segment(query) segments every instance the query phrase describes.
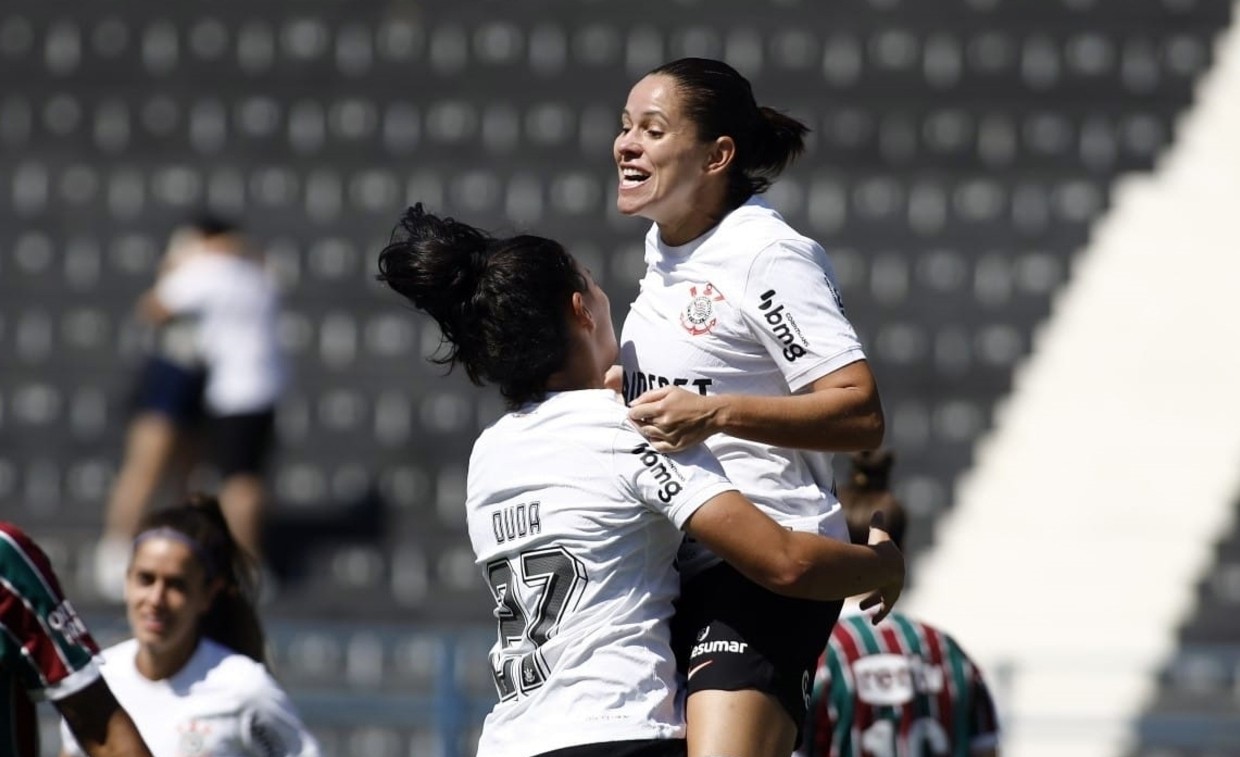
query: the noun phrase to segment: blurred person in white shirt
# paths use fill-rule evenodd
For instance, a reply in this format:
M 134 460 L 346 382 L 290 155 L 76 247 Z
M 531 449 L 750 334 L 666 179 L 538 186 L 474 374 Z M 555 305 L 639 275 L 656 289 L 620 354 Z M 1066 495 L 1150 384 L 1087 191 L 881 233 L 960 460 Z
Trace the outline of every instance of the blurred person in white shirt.
M 261 527 L 266 494 L 265 465 L 274 440 L 275 409 L 287 375 L 276 337 L 279 300 L 276 286 L 239 230 L 225 220 L 205 216 L 175 234 L 157 282 L 139 301 L 138 315 L 161 329 L 160 350 L 156 358 L 158 381 L 142 390 L 155 399 L 156 407 L 140 411 L 132 423 L 125 459 L 108 504 L 106 531 L 96 562 L 101 593 L 119 599 L 120 577 L 127 557 L 128 543 L 181 442 L 177 432 L 201 415 L 209 462 L 220 477 L 219 498 L 237 541 L 254 557 L 261 557 Z

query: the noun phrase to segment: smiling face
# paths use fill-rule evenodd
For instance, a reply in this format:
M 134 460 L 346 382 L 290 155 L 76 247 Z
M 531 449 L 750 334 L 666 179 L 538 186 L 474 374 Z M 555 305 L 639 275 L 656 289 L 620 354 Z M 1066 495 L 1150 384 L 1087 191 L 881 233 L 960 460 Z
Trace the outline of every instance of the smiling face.
M 209 583 L 202 567 L 189 546 L 175 539 L 153 536 L 141 541 L 135 549 L 126 578 L 125 595 L 128 622 L 141 651 L 153 657 L 187 658 L 197 644 L 199 620 L 210 608 L 214 595 L 214 587 Z
M 699 141 L 697 127 L 683 111 L 681 93 L 672 77 L 652 73 L 639 81 L 631 90 L 621 118 L 621 129 L 613 143 L 613 156 L 618 168 L 617 209 L 623 214 L 644 217 L 658 224 L 665 242 L 676 245 L 689 241 L 714 224 L 708 220 L 717 211 L 702 197 L 722 178 L 720 172 L 711 168 L 716 157 L 716 143 Z

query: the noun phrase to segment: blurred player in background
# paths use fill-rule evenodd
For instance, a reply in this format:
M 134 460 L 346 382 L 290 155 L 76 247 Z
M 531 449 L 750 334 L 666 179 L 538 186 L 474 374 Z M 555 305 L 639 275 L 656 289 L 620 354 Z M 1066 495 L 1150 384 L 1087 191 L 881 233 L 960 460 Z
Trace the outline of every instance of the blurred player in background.
M 900 755 L 923 755 L 927 757 L 995 757 L 1000 737 L 993 702 L 979 669 L 951 637 L 932 626 L 894 611 L 874 626 L 854 602 L 848 602 L 821 660 L 799 757 L 896 757 Z M 894 540 L 902 544 L 906 520 L 904 510 L 888 486 L 894 455 L 889 450 L 852 454 L 850 480 L 840 493 L 854 542 L 868 538 L 866 525 L 874 513 L 882 513 Z
M 238 543 L 255 558 L 261 557 L 262 510 L 266 499 L 265 465 L 274 441 L 275 406 L 285 383 L 285 367 L 276 336 L 279 307 L 277 288 L 239 230 L 224 220 L 204 216 L 182 237 L 155 286 L 139 301 L 140 315 L 160 327 L 190 322 L 193 330 L 193 353 L 206 375 L 202 390 L 209 460 L 220 477 L 219 498 Z M 112 572 L 122 571 L 129 557 L 129 541 L 154 489 L 150 477 L 156 460 L 166 460 L 166 443 L 156 456 L 146 434 L 136 440 L 131 431 L 131 444 L 109 504 L 105 539 Z M 145 430 L 149 415 L 139 415 L 137 430 Z M 180 385 L 182 378 L 167 382 Z
M 0 521 L 0 755 L 19 757 L 39 757 L 38 720 L 32 699 L 51 701 L 61 713 L 66 724 L 91 757 L 151 757 L 133 723 L 102 678 L 94 658 L 98 653 L 97 645 L 63 593 L 45 553 L 16 525 Z
M 685 754 L 684 727 L 668 625 L 679 583 L 673 562 L 684 531 L 701 540 L 758 585 L 808 600 L 839 598 L 845 585 L 881 590 L 868 599 L 889 609 L 902 584 L 902 559 L 876 528 L 869 548 L 784 529 L 738 494 L 706 447 L 695 445 L 670 457 L 655 451 L 630 422 L 619 395 L 605 387 L 604 374 L 618 356 L 608 297 L 558 242 L 538 237 L 494 238 L 471 226 L 428 214 L 419 205 L 408 211 L 379 260 L 380 279 L 438 322 L 447 353 L 439 362 L 463 366 L 473 382 L 497 384 L 511 411 L 484 431 L 474 445 L 468 468 L 466 518 L 472 547 L 496 602 L 497 640 L 490 656 L 499 700 L 484 723 L 477 754 L 486 757 L 627 757 Z M 698 640 L 704 649 L 735 648 L 735 642 L 702 635 Z
M 783 526 L 847 540 L 847 528 L 833 492 L 831 452 L 874 448 L 882 442 L 885 424 L 877 387 L 855 331 L 844 314 L 831 264 L 822 246 L 791 228 L 760 196 L 803 149 L 807 127 L 793 118 L 757 104 L 749 82 L 725 62 L 689 57 L 657 67 L 631 87 L 612 152 L 618 170 L 617 209 L 653 221 L 645 242 L 646 273 L 624 325 L 621 343 L 622 382 L 631 417 L 657 450 L 675 450 L 704 441 L 742 493 Z M 690 540 L 681 554 L 682 592 L 674 625 L 674 642 L 681 670 L 688 675 L 688 739 L 690 754 L 785 757 L 793 750 L 806 709 L 813 669 L 839 611 L 839 603 L 799 603 L 763 590 Z M 733 647 L 701 647 L 698 638 L 734 641 Z
M 105 531 L 95 554 L 95 582 L 100 596 L 117 601 L 122 599 L 125 571 L 135 527 L 162 485 L 169 496 L 178 500 L 189 492 L 189 479 L 199 455 L 206 370 L 199 348 L 196 316 L 186 315 L 164 319 L 158 324 L 150 323 L 144 307 L 138 307 L 137 316 L 150 329 L 149 344 L 139 372 L 132 398 L 123 457 L 109 496 L 105 517 Z M 176 267 L 201 249 L 202 240 L 227 228 L 212 218 L 202 218 L 173 231 L 160 264 L 155 286 Z
M 143 736 L 157 755 L 315 757 L 319 745 L 302 724 L 292 704 L 266 669 L 263 631 L 252 603 L 252 562 L 233 539 L 217 501 L 200 495 L 184 505 L 148 514 L 140 524 L 126 578 L 125 596 L 127 620 L 134 637 L 103 651 L 103 675 L 119 701 L 130 712 Z M 67 727 L 62 727 L 62 755 L 82 755 L 81 745 Z

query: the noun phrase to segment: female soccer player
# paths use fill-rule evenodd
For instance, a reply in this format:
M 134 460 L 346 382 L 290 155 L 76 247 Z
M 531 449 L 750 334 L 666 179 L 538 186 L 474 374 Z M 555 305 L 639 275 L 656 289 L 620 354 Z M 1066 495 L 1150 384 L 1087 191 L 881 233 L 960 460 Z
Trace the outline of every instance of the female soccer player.
M 485 720 L 478 750 L 480 757 L 563 757 L 683 755 L 683 722 L 667 623 L 679 585 L 673 562 L 684 529 L 759 584 L 790 595 L 822 600 L 878 589 L 869 602 L 891 606 L 902 584 L 903 560 L 877 528 L 870 546 L 856 546 L 782 528 L 737 493 L 704 446 L 666 456 L 651 447 L 629 422 L 620 397 L 604 386 L 605 371 L 618 357 L 608 298 L 558 242 L 530 235 L 496 239 L 473 227 L 427 213 L 419 205 L 409 210 L 379 260 L 380 279 L 438 322 L 447 352 L 438 362 L 463 366 L 471 381 L 498 385 L 511 410 L 478 437 L 468 466 L 466 516 L 471 543 L 495 601 L 499 633 L 489 659 L 500 701 Z M 696 640 L 701 650 L 742 652 L 745 644 L 704 634 Z
M 821 245 L 795 231 L 759 196 L 802 149 L 806 126 L 756 102 L 749 82 L 726 63 L 689 57 L 662 65 L 638 81 L 628 94 L 613 152 L 618 171 L 618 211 L 654 221 L 645 244 L 647 269 L 621 334 L 622 387 L 633 419 L 654 448 L 667 452 L 705 441 L 739 490 L 784 527 L 847 539 L 847 530 L 832 488 L 830 452 L 874 448 L 882 442 L 884 421 L 876 385 L 857 337 L 844 314 L 831 265 Z M 689 754 L 789 755 L 804 717 L 815 662 L 839 613 L 839 603 L 808 603 L 777 596 L 721 562 L 719 554 L 690 539 L 682 553 L 682 597 L 674 626 L 675 646 L 682 671 L 688 673 Z M 694 640 L 701 636 L 734 642 L 744 651 L 701 650 Z
M 159 755 L 192 754 L 216 757 L 318 756 L 318 744 L 305 729 L 284 692 L 269 675 L 263 661 L 263 632 L 247 593 L 247 559 L 231 536 L 217 501 L 198 497 L 185 505 L 148 514 L 141 523 L 126 577 L 125 600 L 128 621 L 134 638 L 104 650 L 103 676 L 119 701 L 130 713 L 152 752 Z M 72 736 L 62 727 L 63 755 L 82 754 Z

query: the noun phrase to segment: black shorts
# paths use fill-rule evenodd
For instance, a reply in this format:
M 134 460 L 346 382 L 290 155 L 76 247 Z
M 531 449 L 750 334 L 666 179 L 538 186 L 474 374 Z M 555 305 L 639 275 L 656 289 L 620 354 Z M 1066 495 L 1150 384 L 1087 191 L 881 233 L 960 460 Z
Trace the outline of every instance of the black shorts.
M 203 418 L 203 396 L 206 379 L 206 369 L 195 367 L 186 367 L 159 357 L 151 357 L 142 366 L 131 402 L 131 409 L 135 412 L 154 412 L 164 415 L 175 425 L 182 428 L 194 425 Z
M 540 754 L 538 757 L 684 757 L 687 753 L 686 742 L 682 739 L 653 739 L 649 740 L 619 741 L 589 744 L 569 747 Z
M 209 425 L 209 437 L 212 461 L 221 476 L 226 477 L 237 474 L 262 474 L 274 440 L 274 408 L 259 412 L 211 417 Z
M 672 642 L 680 673 L 687 677 L 687 694 L 705 690 L 758 690 L 774 696 L 790 714 L 799 731 L 805 718 L 817 663 L 828 642 L 843 603 L 839 601 L 823 602 L 785 597 L 764 589 L 725 563 L 713 567 L 684 582 L 672 622 Z

